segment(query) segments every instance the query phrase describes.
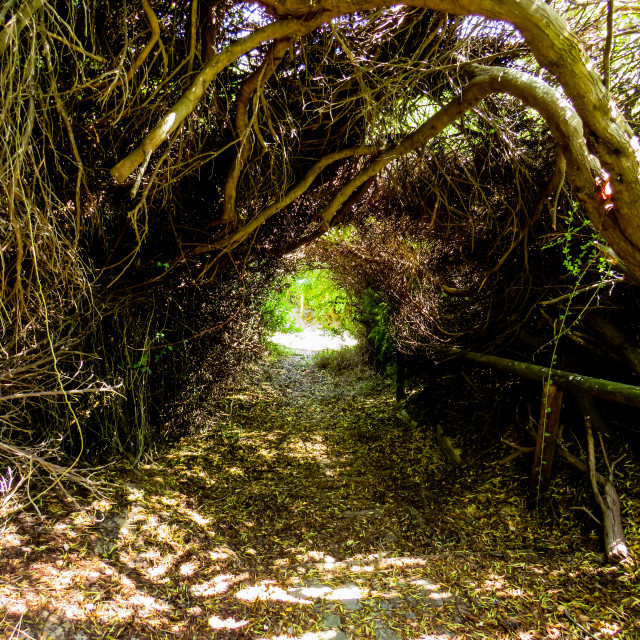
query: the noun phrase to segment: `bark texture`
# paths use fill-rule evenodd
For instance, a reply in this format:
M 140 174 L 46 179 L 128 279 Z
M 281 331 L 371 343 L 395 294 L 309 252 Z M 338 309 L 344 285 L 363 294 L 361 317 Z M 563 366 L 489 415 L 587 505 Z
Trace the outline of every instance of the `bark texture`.
M 605 551 L 608 561 L 615 563 L 619 562 L 629 557 L 629 551 L 624 534 L 621 518 L 619 498 L 613 484 L 610 479 L 600 476 L 600 483 L 603 489 L 603 494 L 600 493 L 598 486 L 598 478 L 596 477 L 594 443 L 593 434 L 589 417 L 586 421 L 589 468 L 589 474 L 595 498 L 602 512 L 603 520 Z
M 111 169 L 111 174 L 118 183 L 123 183 L 144 160 L 152 154 L 182 123 L 185 119 L 196 107 L 203 95 L 220 71 L 249 51 L 268 41 L 296 37 L 306 34 L 333 17 L 324 13 L 310 21 L 282 20 L 272 23 L 255 31 L 247 36 L 236 41 L 219 53 L 213 56 L 204 64 L 188 89 L 161 120 L 144 138 L 138 147 Z
M 529 489 L 529 503 L 537 504 L 539 500 L 549 489 L 556 444 L 558 437 L 562 404 L 563 390 L 552 384 L 545 383 L 543 389 L 541 408 L 536 445 Z
M 635 274 L 640 274 L 640 145 L 622 115 L 610 101 L 608 93 L 579 40 L 572 33 L 566 21 L 547 4 L 534 0 L 408 0 L 403 4 L 460 15 L 475 15 L 508 22 L 520 31 L 539 63 L 557 78 L 570 102 L 565 104 L 556 94 L 557 106 L 549 105 L 549 90 L 532 80 L 525 83 L 521 78 L 507 91 L 534 105 L 548 122 L 567 157 L 567 175 L 595 227 L 609 243 L 620 260 Z M 146 136 L 138 147 L 112 169 L 112 176 L 121 183 L 175 131 L 194 108 L 217 74 L 240 56 L 265 42 L 300 37 L 337 16 L 398 4 L 390 0 L 263 0 L 262 4 L 280 19 L 233 43 L 207 61 L 188 90 L 169 112 Z M 345 185 L 320 215 L 325 227 L 355 189 L 395 158 L 422 144 L 443 128 L 432 119 L 401 143 L 378 158 L 361 174 Z M 439 122 L 452 122 L 480 97 L 481 90 L 473 86 L 465 91 L 458 104 L 451 103 L 439 116 Z M 591 152 L 608 174 L 612 191 L 612 201 L 605 203 L 598 199 L 596 174 L 600 168 L 591 161 Z M 236 166 L 231 171 L 224 216 L 232 215 L 232 188 L 245 152 L 242 145 Z M 511 81 L 508 70 L 503 70 L 505 81 L 495 77 L 490 81 L 498 85 Z M 550 113 L 564 109 L 565 115 L 562 121 Z M 567 125 L 572 129 L 572 135 L 567 135 Z
M 542 381 L 549 380 L 556 386 L 584 393 L 605 399 L 611 400 L 632 406 L 640 407 L 640 387 L 581 375 L 513 360 L 479 353 L 458 351 L 462 357 L 472 362 L 497 369 L 529 379 Z
M 227 177 L 224 192 L 223 212 L 220 224 L 230 223 L 235 226 L 237 221 L 236 204 L 237 185 L 242 171 L 249 157 L 252 146 L 250 134 L 250 126 L 249 111 L 252 95 L 263 88 L 278 66 L 287 50 L 291 46 L 292 40 L 287 39 L 274 42 L 266 55 L 262 65 L 244 81 L 238 95 L 236 106 L 236 116 L 235 123 L 238 142 L 238 152 Z

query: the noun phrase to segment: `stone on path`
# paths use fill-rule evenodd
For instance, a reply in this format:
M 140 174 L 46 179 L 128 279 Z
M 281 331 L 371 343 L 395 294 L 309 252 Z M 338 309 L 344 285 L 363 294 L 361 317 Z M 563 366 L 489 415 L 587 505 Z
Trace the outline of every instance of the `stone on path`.
M 361 610 L 362 606 L 357 599 L 348 599 L 340 601 L 345 610 L 354 611 Z
M 342 622 L 340 617 L 332 613 L 328 613 L 323 616 L 322 625 L 327 628 L 332 629 L 340 629 Z
M 385 625 L 380 624 L 376 624 L 375 628 L 375 632 L 376 640 L 402 640 L 400 636 L 394 631 Z

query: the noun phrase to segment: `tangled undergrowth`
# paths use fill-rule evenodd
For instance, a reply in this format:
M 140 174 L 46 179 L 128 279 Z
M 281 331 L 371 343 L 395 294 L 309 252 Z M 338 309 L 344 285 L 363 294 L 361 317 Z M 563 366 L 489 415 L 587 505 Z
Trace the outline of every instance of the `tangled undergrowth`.
M 112 469 L 113 492 L 103 500 L 87 501 L 82 511 L 69 513 L 61 503 L 47 501 L 41 505 L 42 519 L 23 513 L 3 530 L 4 561 L 0 575 L 0 600 L 6 637 L 75 638 L 214 638 L 432 640 L 472 638 L 635 638 L 640 632 L 639 574 L 635 565 L 611 567 L 602 564 L 597 528 L 578 526 L 569 506 L 570 485 L 562 482 L 560 513 L 548 519 L 526 509 L 522 468 L 498 463 L 502 446 L 487 433 L 473 435 L 481 426 L 459 419 L 457 437 L 465 450 L 466 465 L 460 472 L 450 470 L 438 450 L 432 428 L 410 429 L 396 419 L 396 406 L 390 386 L 372 373 L 317 369 L 310 358 L 292 355 L 254 367 L 224 401 L 212 401 L 198 417 L 208 414 L 207 428 L 135 470 Z M 640 495 L 624 496 L 630 546 L 640 553 L 640 532 L 632 527 L 640 510 Z
M 446 11 L 383 3 L 315 7 L 313 18 L 279 1 L 237 2 L 230 0 L 91 0 L 9 0 L 0 7 L 0 392 L 0 516 L 39 505 L 37 486 L 74 493 L 74 481 L 94 489 L 92 471 L 78 469 L 112 457 L 140 461 L 157 441 L 174 441 L 184 434 L 190 411 L 254 354 L 262 298 L 286 271 L 285 258 L 337 226 L 356 224 L 358 256 L 342 246 L 333 257 L 347 275 L 364 274 L 352 287 L 388 297 L 393 334 L 404 350 L 424 354 L 454 345 L 481 349 L 507 345 L 524 325 L 544 325 L 536 339 L 549 343 L 569 312 L 582 319 L 595 287 L 616 285 L 615 295 L 587 329 L 577 325 L 573 338 L 600 356 L 610 350 L 637 375 L 640 369 L 633 317 L 639 301 L 622 268 L 594 272 L 590 251 L 605 263 L 609 246 L 593 243 L 604 210 L 604 169 L 627 178 L 612 181 L 616 219 L 631 204 L 629 230 L 635 229 L 635 197 L 626 196 L 633 136 L 638 130 L 637 53 L 638 7 L 629 0 L 612 3 L 543 3 L 549 24 L 564 24 L 557 46 L 570 47 L 572 63 L 564 71 L 544 55 L 545 47 L 498 11 L 498 23 L 480 5 L 426 3 Z M 578 107 L 583 85 L 601 97 L 595 113 L 575 113 L 583 128 L 555 138 L 551 133 L 558 125 L 540 116 L 548 109 L 531 95 L 543 87 L 556 107 L 567 97 Z M 580 148 L 585 132 L 595 156 L 574 162 L 567 146 L 573 137 Z M 531 87 L 524 99 L 512 84 L 488 85 L 509 78 Z M 610 101 L 619 107 L 621 131 L 608 116 Z M 492 94 L 471 99 L 478 82 Z M 564 249 L 571 274 L 561 271 Z M 584 73 L 580 88 L 569 81 Z M 571 175 L 580 164 L 582 179 Z

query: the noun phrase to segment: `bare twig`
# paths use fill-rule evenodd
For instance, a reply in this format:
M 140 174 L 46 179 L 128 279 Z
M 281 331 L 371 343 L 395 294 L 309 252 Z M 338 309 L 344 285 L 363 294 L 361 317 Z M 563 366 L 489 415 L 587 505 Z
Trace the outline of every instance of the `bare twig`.
M 2 443 L 0 443 L 0 450 L 12 456 L 22 458 L 39 465 L 51 474 L 58 485 L 64 477 L 85 487 L 95 494 L 99 494 L 100 483 L 82 476 L 68 468 L 50 462 L 35 454 L 15 446 Z
M 607 0 L 607 31 L 603 56 L 603 80 L 607 93 L 610 93 L 611 77 L 610 61 L 613 44 L 614 31 L 613 27 L 614 9 L 614 0 Z

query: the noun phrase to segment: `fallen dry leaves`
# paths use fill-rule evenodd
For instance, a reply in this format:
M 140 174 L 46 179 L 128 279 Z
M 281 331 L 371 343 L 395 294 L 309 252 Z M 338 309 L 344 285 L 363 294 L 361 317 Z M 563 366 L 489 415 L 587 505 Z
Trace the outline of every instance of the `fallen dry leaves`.
M 598 536 L 578 529 L 570 511 L 545 519 L 524 508 L 525 481 L 514 468 L 497 465 L 489 456 L 478 456 L 459 473 L 452 473 L 441 458 L 430 429 L 410 430 L 397 421 L 391 390 L 379 378 L 349 372 L 337 376 L 316 369 L 305 358 L 291 357 L 254 368 L 232 397 L 208 406 L 209 427 L 136 470 L 111 471 L 113 494 L 72 513 L 56 502 L 42 505 L 42 518 L 27 512 L 7 523 L 2 532 L 2 564 L 0 570 L 0 625 L 7 638 L 207 638 L 433 640 L 472 638 L 534 639 L 640 637 L 640 581 L 637 566 L 612 567 L 601 564 Z M 638 555 L 640 499 L 631 493 L 625 497 L 628 541 Z

